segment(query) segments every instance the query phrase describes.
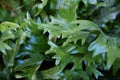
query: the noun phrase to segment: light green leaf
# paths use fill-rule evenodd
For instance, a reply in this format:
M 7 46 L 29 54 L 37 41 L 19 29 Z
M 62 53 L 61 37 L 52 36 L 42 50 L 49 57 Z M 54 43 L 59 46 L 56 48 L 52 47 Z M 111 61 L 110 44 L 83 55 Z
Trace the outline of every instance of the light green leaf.
M 89 34 L 89 32 L 79 31 L 77 31 L 74 29 L 70 30 L 67 31 L 69 32 L 65 31 L 64 33 L 69 35 L 67 39 L 63 44 L 64 47 L 66 45 L 70 42 L 74 42 L 75 43 L 79 40 L 81 39 L 82 40 L 82 44 L 84 44 Z M 72 32 L 69 34 L 67 33 Z M 78 29 L 77 28 L 77 30 L 78 30 Z
M 2 35 L 0 39 L 0 41 L 4 41 L 9 39 L 13 39 L 15 36 L 12 31 L 8 31 L 10 30 L 6 31 L 2 34 Z
M 6 53 L 5 49 L 10 50 L 11 50 L 11 47 L 5 43 L 1 42 L 0 43 L 0 51 L 5 54 L 6 54 Z
M 25 23 L 31 24 L 33 21 L 29 13 L 30 12 L 27 12 L 25 21 L 27 22 Z
M 17 36 L 19 37 L 18 41 L 20 45 L 23 44 L 27 36 L 28 37 L 30 34 L 26 31 L 27 32 L 20 30 L 17 31 Z
M 18 24 L 11 22 L 4 22 L 0 24 L 0 31 L 5 32 L 7 30 L 16 30 L 17 28 L 21 28 L 20 27 Z
M 88 20 L 74 20 L 76 21 L 72 21 L 71 24 L 78 24 L 78 28 L 76 29 L 83 30 L 98 30 L 99 31 L 100 30 L 98 26 L 94 23 Z
M 46 4 L 47 4 L 48 0 L 42 0 L 42 3 L 37 4 L 33 7 L 34 11 L 37 7 L 37 14 L 36 12 L 35 16 L 39 15 L 41 11 L 42 11 Z

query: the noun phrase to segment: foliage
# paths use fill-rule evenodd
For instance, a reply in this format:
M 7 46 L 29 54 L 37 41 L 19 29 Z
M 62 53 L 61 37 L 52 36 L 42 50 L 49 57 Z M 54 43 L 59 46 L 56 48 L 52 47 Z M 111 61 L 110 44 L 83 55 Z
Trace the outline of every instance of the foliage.
M 119 74 L 120 64 L 119 66 L 120 54 L 120 26 L 119 22 L 120 12 L 119 8 L 120 8 L 120 0 L 40 0 L 42 1 L 34 0 L 30 0 L 30 3 L 26 0 L 16 1 L 10 0 L 11 4 L 16 3 L 19 5 L 12 5 L 4 4 L 6 6 L 11 6 L 10 12 L 17 13 L 12 19 L 12 15 L 8 13 L 9 9 L 4 8 L 3 4 L 5 0 L 1 0 L 0 3 L 2 7 L 0 8 L 0 12 L 2 12 L 0 20 L 5 22 L 0 23 L 0 60 L 1 58 L 0 65 L 0 80 L 19 80 L 17 79 L 25 80 L 40 80 L 49 79 L 58 80 L 56 79 L 63 80 L 93 80 L 97 79 L 100 80 L 115 79 L 120 80 Z M 9 17 L 8 19 L 4 16 L 4 12 Z M 15 9 L 19 7 L 19 10 Z M 29 7 L 27 6 L 32 5 Z

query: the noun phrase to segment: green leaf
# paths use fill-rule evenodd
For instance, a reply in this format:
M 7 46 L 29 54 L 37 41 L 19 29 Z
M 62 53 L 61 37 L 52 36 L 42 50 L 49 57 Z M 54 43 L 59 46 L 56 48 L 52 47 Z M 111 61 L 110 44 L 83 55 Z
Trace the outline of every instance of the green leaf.
M 52 17 L 51 16 L 51 21 L 52 19 L 51 23 L 45 24 L 38 24 L 40 29 L 43 29 L 45 34 L 45 32 L 48 32 L 49 34 L 49 40 L 51 40 L 53 38 L 60 38 L 61 35 L 63 30 L 66 30 L 67 27 L 69 27 L 69 23 L 68 25 L 66 21 L 65 23 L 64 20 L 59 20 Z
M 103 7 L 107 6 L 106 5 L 106 3 L 102 2 L 100 4 L 99 2 L 96 6 L 96 8 Z
M 27 23 L 31 25 L 31 24 L 33 21 L 29 13 L 30 12 L 27 12 L 25 22 L 26 20 L 26 24 Z
M 92 56 L 95 56 L 101 54 L 107 53 L 107 68 L 110 69 L 114 62 L 120 55 L 119 50 L 120 50 L 117 45 L 117 42 L 116 38 L 110 37 L 103 34 L 100 34 L 97 39 L 93 42 L 92 42 L 88 48 L 89 51 L 94 51 L 94 55 Z
M 5 54 L 6 54 L 6 50 L 4 49 L 11 50 L 11 47 L 5 43 L 1 42 L 0 43 L 0 51 Z
M 90 80 L 87 73 L 84 71 L 76 71 L 66 70 L 62 78 L 62 80 L 66 79 L 67 80 Z
M 105 5 L 106 3 L 105 8 L 101 9 L 100 11 L 101 15 L 100 13 L 99 16 L 97 16 L 94 20 L 98 23 L 100 24 L 107 23 L 107 22 L 115 20 L 117 17 L 117 16 L 120 12 L 119 10 L 120 6 L 113 7 L 112 8 L 113 4 L 112 2 L 116 2 L 114 0 L 113 1 L 109 1 L 105 3 Z M 111 4 L 112 4 L 112 5 L 111 6 Z M 107 10 L 107 11 L 106 12 L 106 10 Z M 103 15 L 103 13 L 104 13 L 104 14 Z
M 82 42 L 83 45 L 86 40 L 89 34 L 89 32 L 85 31 L 82 30 L 96 31 L 95 30 L 99 31 L 99 27 L 97 25 L 90 21 L 86 20 L 76 20 L 74 21 L 73 21 L 70 23 L 72 27 L 70 27 L 66 30 L 63 30 L 62 33 L 62 37 L 67 37 L 66 43 L 65 41 L 63 45 L 65 45 L 69 43 L 70 42 L 75 42 L 75 43 L 79 40 L 80 40 L 81 38 Z M 74 26 L 77 25 L 79 26 Z
M 4 32 L 8 30 L 16 30 L 17 28 L 21 28 L 20 27 L 18 24 L 11 22 L 4 22 L 0 24 L 0 31 Z
M 118 48 L 116 41 L 116 39 L 115 38 L 111 38 L 108 40 L 107 51 L 108 49 L 107 58 L 107 65 L 108 69 L 110 69 L 114 62 L 120 55 L 120 48 Z
M 69 54 L 70 50 L 69 52 L 67 47 L 60 47 L 54 44 L 53 42 L 49 41 L 49 44 L 51 47 L 49 51 L 47 53 L 49 52 L 50 55 L 51 52 L 57 54 L 52 57 L 60 62 L 59 63 L 59 64 L 56 65 L 60 68 L 57 69 L 57 72 L 52 72 L 55 74 L 59 74 L 59 76 L 65 67 L 66 66 L 68 66 L 66 65 L 72 62 L 74 63 L 74 65 L 72 69 L 75 70 L 76 69 L 81 70 L 82 68 L 81 62 L 82 62 L 80 57 L 76 56 L 72 56 Z M 71 48 L 71 47 L 70 46 L 70 48 Z M 69 58 L 68 59 L 68 57 L 69 57 Z
M 94 30 L 98 30 L 99 31 L 100 30 L 98 26 L 94 23 L 92 21 L 86 20 L 74 20 L 76 21 L 72 21 L 71 24 L 77 24 L 78 26 L 79 27 L 75 29 L 84 30 L 89 30 L 93 31 Z
M 88 2 L 90 4 L 96 5 L 97 4 L 97 0 L 82 0 L 83 3 L 87 6 L 88 6 Z
M 26 77 L 30 80 L 38 80 L 37 74 L 37 70 L 38 70 L 40 66 L 39 65 L 35 65 L 31 67 L 29 65 L 29 68 L 23 68 L 21 71 L 23 72 L 19 73 L 15 73 L 15 76 L 17 79 L 22 78 L 26 78 Z
M 28 0 L 15 0 L 0 0 L 0 21 L 4 23 L 0 23 L 0 80 L 15 80 L 19 79 L 32 80 L 40 80 L 44 79 L 53 80 L 89 80 L 102 79 L 100 80 L 112 79 L 111 71 L 113 69 L 114 78 L 117 78 L 117 74 L 119 76 L 119 72 L 120 67 L 119 63 L 120 57 L 120 21 L 119 17 L 120 11 L 120 0 Z M 17 3 L 16 7 L 9 2 Z M 100 71 L 105 71 L 105 75 L 103 76 Z M 5 21 L 9 21 L 11 20 L 16 23 L 10 22 L 3 22 Z M 24 23 L 25 14 L 27 12 L 25 21 Z M 45 66 L 44 63 L 50 65 Z M 33 6 L 32 11 L 30 8 Z M 26 11 L 31 11 L 29 13 Z M 111 74 L 109 75 L 110 70 Z
M 33 58 L 29 58 L 24 60 L 18 60 L 19 65 L 16 66 L 15 71 L 19 71 L 23 69 L 21 68 L 24 68 L 28 66 L 32 66 L 36 64 L 41 64 L 43 60 L 43 56 L 41 55 L 37 55 L 39 54 L 35 55 L 32 55 Z
M 88 0 L 82 0 L 82 1 L 86 6 L 88 4 Z
M 37 4 L 33 6 L 33 10 L 35 10 L 37 7 L 37 13 L 34 15 L 36 16 L 40 14 L 40 13 L 46 5 L 48 1 L 49 0 L 42 0 L 42 3 Z
M 97 61 L 101 63 L 101 56 L 97 57 L 92 57 L 92 55 L 86 53 L 86 55 L 84 57 L 80 56 L 75 55 L 77 56 L 69 55 L 71 52 L 72 51 L 74 50 L 78 52 L 75 53 L 77 53 L 81 52 L 81 50 L 78 50 L 81 49 L 80 47 L 77 51 L 77 49 L 76 48 L 77 46 L 70 45 L 72 46 L 68 45 L 70 46 L 67 45 L 63 47 L 59 46 L 58 46 L 54 43 L 50 41 L 49 44 L 51 46 L 51 50 L 50 48 L 49 53 L 55 53 L 56 54 L 53 58 L 59 61 L 60 62 L 56 65 L 60 67 L 61 65 L 62 67 L 62 69 L 60 68 L 57 72 L 53 72 L 54 74 L 60 71 L 63 70 L 63 68 L 68 64 L 72 62 L 74 63 L 74 64 L 71 70 L 74 70 L 72 71 L 76 70 L 80 70 L 81 72 L 82 68 L 82 61 L 84 61 L 87 63 L 85 65 L 91 70 L 89 71 L 88 69 L 88 74 L 89 72 L 94 73 L 95 77 L 98 78 L 98 76 L 102 76 L 102 73 L 97 70 L 95 66 L 95 61 Z M 82 75 L 78 75 L 82 77 L 79 77 L 83 79 L 88 79 L 89 80 L 89 79 L 82 76 Z M 88 75 L 85 76 L 88 77 Z M 93 64 L 92 66 L 90 65 Z M 64 64 L 64 67 L 63 66 Z
M 60 79 L 60 77 L 62 76 L 61 69 L 62 71 L 65 66 L 66 65 L 64 65 L 58 65 L 60 66 L 56 66 L 46 70 L 41 71 L 42 75 L 43 73 L 43 78 L 46 79 Z
M 25 39 L 30 36 L 30 35 L 31 34 L 26 31 L 21 30 L 23 29 L 19 29 L 16 34 L 17 37 L 19 37 L 18 41 L 20 45 L 24 43 Z
M 75 1 L 71 0 L 61 0 L 63 1 L 59 0 L 58 0 L 59 4 L 58 2 L 58 8 L 60 17 L 70 22 L 76 20 L 77 16 L 76 9 L 77 11 L 78 4 L 80 0 L 73 0 Z
M 97 4 L 97 0 L 89 0 L 89 3 L 92 4 Z
M 107 47 L 106 49 L 107 44 L 106 46 L 107 40 L 107 36 L 103 35 L 104 34 L 100 34 L 97 39 L 93 42 L 92 42 L 88 48 L 89 51 L 94 51 L 94 56 L 107 52 Z
M 35 53 L 29 52 L 22 52 L 17 55 L 16 65 L 14 69 L 14 71 L 16 74 L 15 73 L 16 78 L 21 78 L 28 77 L 29 79 L 30 80 L 38 80 L 37 74 L 36 74 L 41 64 L 44 59 L 43 55 L 36 52 L 37 53 L 33 52 Z M 30 57 L 25 57 L 28 56 Z
M 117 72 L 120 68 L 120 64 L 119 63 L 120 59 L 118 59 L 120 58 L 116 59 L 113 65 L 113 75 L 115 76 Z
M 85 42 L 89 34 L 90 33 L 86 31 L 82 31 L 82 30 L 97 31 L 95 30 L 100 31 L 99 27 L 97 25 L 90 21 L 86 20 L 77 20 L 73 21 L 70 23 L 63 21 L 65 20 L 60 20 L 62 21 L 52 18 L 52 20 L 51 24 L 46 24 L 48 25 L 44 24 L 40 24 L 39 26 L 42 30 L 44 27 L 44 33 L 47 32 L 49 33 L 49 40 L 51 40 L 53 38 L 60 38 L 61 35 L 63 39 L 64 38 L 67 38 L 66 42 L 62 45 L 65 45 L 69 42 L 76 42 L 81 39 L 82 40 L 82 44 Z M 78 26 L 76 25 L 79 24 Z
M 103 74 L 99 71 L 96 69 L 94 65 L 90 64 L 88 68 L 87 66 L 87 69 L 88 71 L 93 73 L 95 76 L 97 80 L 98 78 L 98 76 L 103 76 Z
M 74 29 L 70 29 L 72 30 L 64 31 L 63 34 L 67 35 L 68 35 L 68 36 L 67 40 L 63 43 L 63 46 L 67 45 L 68 43 L 73 42 L 75 43 L 79 40 L 83 41 L 82 42 L 83 45 L 88 37 L 89 33 L 90 32 L 79 31 Z M 61 35 L 63 36 L 65 35 Z M 70 34 L 70 32 L 71 32 L 71 33 Z
M 15 36 L 12 31 L 8 31 L 10 30 L 6 31 L 2 34 L 2 35 L 0 39 L 0 41 L 5 41 L 6 40 L 15 38 Z

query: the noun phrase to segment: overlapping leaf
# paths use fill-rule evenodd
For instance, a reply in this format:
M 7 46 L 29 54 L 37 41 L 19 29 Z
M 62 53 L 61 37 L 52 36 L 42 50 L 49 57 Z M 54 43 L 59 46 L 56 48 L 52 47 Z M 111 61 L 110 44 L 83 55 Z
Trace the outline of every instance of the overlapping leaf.
M 51 72 L 51 74 L 49 73 L 49 70 L 47 70 L 45 72 L 43 71 L 43 73 L 46 73 L 46 75 L 49 75 L 50 74 L 52 76 L 51 74 L 53 74 L 57 76 L 58 75 L 60 77 L 62 73 L 62 71 L 64 70 L 65 66 L 70 63 L 73 62 L 74 64 L 73 67 L 71 69 L 73 71 L 74 74 L 74 70 L 76 70 L 76 69 L 78 70 L 81 72 L 84 70 L 82 69 L 82 61 L 85 61 L 86 63 L 85 65 L 87 66 L 87 68 L 89 68 L 89 69 L 87 69 L 86 73 L 88 71 L 88 74 L 89 74 L 89 72 L 94 73 L 95 77 L 98 78 L 98 76 L 102 76 L 102 73 L 97 70 L 95 66 L 95 64 L 96 62 L 95 62 L 97 60 L 100 64 L 103 62 L 99 61 L 100 60 L 100 56 L 99 57 L 96 57 L 91 60 L 92 57 L 92 55 L 91 56 L 88 53 L 84 53 L 84 51 L 83 52 L 81 48 L 79 48 L 77 51 L 76 47 L 79 47 L 75 45 L 74 47 L 73 45 L 65 46 L 65 47 L 60 47 L 56 45 L 50 41 L 49 44 L 51 46 L 51 49 L 47 51 L 47 55 L 48 53 L 55 53 L 57 55 L 53 56 L 54 59 L 56 59 L 56 65 L 58 66 L 55 68 L 50 69 Z M 79 54 L 83 54 L 84 57 L 82 58 L 82 56 L 75 56 L 75 55 L 70 55 L 71 53 L 78 54 L 79 53 Z M 86 78 L 80 74 L 79 76 L 81 76 L 80 78 L 89 80 L 89 78 Z M 49 76 L 49 78 L 52 78 L 52 77 Z M 86 75 L 88 77 L 89 75 Z M 53 70 L 53 72 L 51 70 Z M 46 72 L 48 72 L 48 74 Z M 55 78 L 53 78 L 54 80 Z M 73 79 L 75 79 L 74 77 Z M 91 66 L 93 66 L 91 67 Z M 45 77 L 46 78 L 46 76 Z M 80 49 L 80 50 L 79 50 Z M 74 51 L 73 50 L 74 50 Z M 86 50 L 85 50 L 86 51 Z M 84 53 L 84 54 L 83 53 Z M 75 77 L 75 76 L 74 76 Z
M 76 20 L 77 16 L 76 9 L 77 11 L 78 4 L 80 0 L 74 0 L 76 1 L 70 0 L 61 0 L 63 1 L 59 0 L 58 0 L 58 4 L 57 5 L 59 12 L 59 16 L 64 19 L 70 22 Z M 72 3 L 72 4 L 71 5 L 71 3 Z
M 35 15 L 36 16 L 40 14 L 40 13 L 47 3 L 48 0 L 42 0 L 42 3 L 37 4 L 33 6 L 33 10 L 36 10 L 37 7 L 37 11 Z
M 21 28 L 20 27 L 18 24 L 11 22 L 4 22 L 0 24 L 0 31 L 4 32 L 8 30 L 16 30 L 17 28 Z
M 110 68 L 116 59 L 119 58 L 120 55 L 119 50 L 120 50 L 118 46 L 117 45 L 117 41 L 116 43 L 117 40 L 115 38 L 107 36 L 104 34 L 100 34 L 96 40 L 90 44 L 89 49 L 88 47 L 89 51 L 94 51 L 94 56 L 101 54 L 103 54 L 107 53 L 107 68 L 110 69 Z
M 24 20 L 17 20 L 22 27 L 17 24 L 10 22 L 4 22 L 0 24 L 0 55 L 1 59 L 0 68 L 0 79 L 4 75 L 8 80 L 16 78 L 16 79 L 20 78 L 30 80 L 36 80 L 45 79 L 77 80 L 77 79 L 90 80 L 99 79 L 99 77 L 104 75 L 99 71 L 109 70 L 113 65 L 113 70 L 114 76 L 120 68 L 119 61 L 120 54 L 119 41 L 119 32 L 120 34 L 119 25 L 119 15 L 120 11 L 119 0 L 41 0 L 41 3 L 36 4 L 32 9 L 36 11 L 36 15 L 27 13 L 27 18 L 24 23 L 20 22 Z M 42 62 L 47 59 L 47 57 L 51 58 L 48 61 L 50 60 L 55 61 L 54 66 L 48 69 L 43 70 L 39 70 L 40 66 L 43 65 Z M 25 6 L 21 6 L 21 11 L 24 11 Z M 91 35 L 95 35 L 95 38 L 91 37 Z M 67 68 L 70 63 L 71 68 Z M 27 0 L 23 0 L 23 2 L 27 2 Z M 48 62 L 48 66 L 52 66 Z M 104 25 L 108 26 L 107 29 Z M 35 1 L 30 1 L 29 3 Z M 2 64 L 2 69 L 1 67 Z M 42 78 L 41 76 L 42 73 Z

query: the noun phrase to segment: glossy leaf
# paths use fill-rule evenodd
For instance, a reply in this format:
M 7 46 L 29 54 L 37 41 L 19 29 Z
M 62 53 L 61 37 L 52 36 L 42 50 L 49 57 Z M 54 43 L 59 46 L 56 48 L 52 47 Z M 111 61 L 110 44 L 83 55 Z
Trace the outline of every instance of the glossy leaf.
M 107 36 L 100 34 L 96 40 L 90 44 L 89 48 L 87 49 L 90 51 L 94 51 L 94 56 L 107 52 L 107 47 L 106 49 L 107 44 L 106 46 L 107 40 Z
M 60 17 L 70 22 L 74 20 L 76 20 L 77 17 L 76 10 L 78 6 L 78 4 L 80 0 L 74 0 L 76 1 L 70 0 L 61 0 L 63 1 L 59 0 L 58 3 L 59 1 L 58 8 Z
M 101 54 L 103 54 L 107 53 L 107 68 L 110 69 L 114 62 L 119 56 L 120 54 L 119 53 L 119 49 L 117 45 L 116 39 L 114 38 L 109 37 L 104 35 L 105 34 L 100 34 L 102 35 L 98 35 L 100 36 L 93 42 L 92 43 L 89 47 L 89 49 L 88 47 L 89 51 L 94 51 L 94 56 Z
M 45 79 L 52 80 L 109 80 L 115 80 L 119 79 L 119 71 L 120 67 L 119 63 L 120 53 L 120 22 L 119 18 L 120 10 L 120 0 L 28 0 L 0 0 L 0 23 L 1 21 L 0 28 L 0 80 L 47 80 Z

